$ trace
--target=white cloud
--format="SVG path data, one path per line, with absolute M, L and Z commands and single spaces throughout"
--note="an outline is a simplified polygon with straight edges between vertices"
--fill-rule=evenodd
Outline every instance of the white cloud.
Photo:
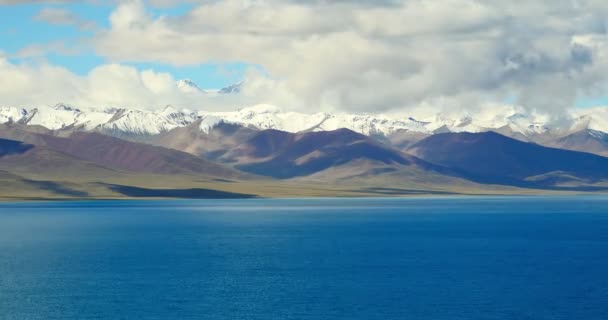
M 287 101 L 293 108 L 377 111 L 419 105 L 432 100 L 443 99 L 459 106 L 475 101 L 484 102 L 516 97 L 523 104 L 531 108 L 562 108 L 573 105 L 576 97 L 605 85 L 606 77 L 594 70 L 604 70 L 608 61 L 598 58 L 606 55 L 606 48 L 572 41 L 583 34 L 605 39 L 608 2 L 596 0 L 515 1 L 489 0 L 329 1 L 204 1 L 182 16 L 152 16 L 141 1 L 128 1 L 118 6 L 110 18 L 111 27 L 95 37 L 94 44 L 98 53 L 114 61 L 149 61 L 184 66 L 210 62 L 242 61 L 262 66 L 278 83 L 272 93 L 260 98 L 269 101 Z
M 62 67 L 54 66 L 47 63 L 31 64 L 12 64 L 5 58 L 0 57 L 0 105 L 27 107 L 32 107 L 44 105 L 52 106 L 58 103 L 65 103 L 84 108 L 91 107 L 95 108 L 106 107 L 127 107 L 145 109 L 156 109 L 169 105 L 178 107 L 211 110 L 220 110 L 233 109 L 244 106 L 246 96 L 222 95 L 207 95 L 203 93 L 195 93 L 185 94 L 176 87 L 176 80 L 170 74 L 157 72 L 150 70 L 139 71 L 133 67 L 117 64 L 100 65 L 84 76 L 77 75 Z
M 60 101 L 73 104 L 154 107 L 171 104 L 192 108 L 223 109 L 258 103 L 274 104 L 283 108 L 309 111 L 336 110 L 378 112 L 425 108 L 478 110 L 508 101 L 515 101 L 530 109 L 560 111 L 570 107 L 583 96 L 604 96 L 608 74 L 608 3 L 604 0 L 414 0 L 400 1 L 342 0 L 338 1 L 294 0 L 227 0 L 219 1 L 193 0 L 194 6 L 181 16 L 157 16 L 144 3 L 154 6 L 173 6 L 176 2 L 163 0 L 146 1 L 128 0 L 119 3 L 109 19 L 110 25 L 82 43 L 92 45 L 97 53 L 113 63 L 97 67 L 85 76 L 78 76 L 65 69 L 44 63 L 15 65 L 4 60 L 0 65 L 0 103 L 33 104 L 52 104 Z M 243 62 L 262 67 L 265 72 L 248 71 L 241 96 L 216 98 L 195 94 L 186 95 L 176 89 L 172 75 L 151 70 L 141 71 L 125 66 L 126 62 L 155 62 L 181 66 L 198 65 L 202 63 Z M 83 47 L 54 42 L 45 45 L 33 44 L 14 55 L 18 57 L 42 57 L 49 51 L 70 54 Z M 41 10 L 36 18 L 50 23 L 80 25 L 85 22 L 67 11 L 55 8 Z M 17 3 L 22 1 L 0 1 L 0 3 Z

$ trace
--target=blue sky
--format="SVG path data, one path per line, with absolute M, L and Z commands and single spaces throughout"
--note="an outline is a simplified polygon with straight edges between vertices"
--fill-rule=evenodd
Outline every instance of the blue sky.
M 68 10 L 81 19 L 94 23 L 99 27 L 107 29 L 109 25 L 108 19 L 115 7 L 108 4 L 74 3 L 54 3 L 50 4 L 30 3 L 0 6 L 2 13 L 0 21 L 0 50 L 14 63 L 35 63 L 39 60 L 43 60 L 55 65 L 62 66 L 79 75 L 85 75 L 95 67 L 112 61 L 100 56 L 91 48 L 86 46 L 86 39 L 94 35 L 94 30 L 84 30 L 72 25 L 62 25 L 52 24 L 35 18 L 44 8 L 51 8 Z M 151 69 L 160 72 L 167 72 L 171 74 L 177 79 L 191 79 L 203 88 L 221 88 L 240 81 L 249 65 L 245 63 L 204 63 L 180 67 L 169 64 L 150 62 L 122 62 L 120 64 L 134 66 L 140 70 Z M 30 46 L 46 44 L 60 42 L 70 49 L 74 48 L 75 52 L 46 52 L 42 57 L 19 57 L 20 51 Z M 180 4 L 170 7 L 148 7 L 154 17 L 180 15 L 192 8 L 192 4 Z

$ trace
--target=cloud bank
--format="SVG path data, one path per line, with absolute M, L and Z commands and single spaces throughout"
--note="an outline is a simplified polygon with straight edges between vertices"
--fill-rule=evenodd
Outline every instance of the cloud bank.
M 382 110 L 402 108 L 434 100 L 448 101 L 454 105 L 467 105 L 489 100 L 513 99 L 520 104 L 539 109 L 562 109 L 573 105 L 577 97 L 603 90 L 605 84 L 606 58 L 606 18 L 608 14 L 608 2 L 589 0 L 570 1 L 430 0 L 395 1 L 382 3 L 355 1 L 228 1 L 203 2 L 182 16 L 152 18 L 141 1 L 131 1 L 120 5 L 110 17 L 111 27 L 97 38 L 94 45 L 99 53 L 115 61 L 152 61 L 180 65 L 188 65 L 211 61 L 245 61 L 262 66 L 274 78 L 284 82 L 295 101 L 278 101 L 300 107 L 312 106 L 320 109 Z
M 59 90 L 74 87 L 73 91 L 62 96 L 97 103 L 101 101 L 124 104 L 158 105 L 173 99 L 194 106 L 216 103 L 175 97 L 169 86 L 171 75 L 129 69 L 119 64 L 133 62 L 149 62 L 191 67 L 203 63 L 243 62 L 263 68 L 263 73 L 253 71 L 247 74 L 242 100 L 216 104 L 225 107 L 242 103 L 269 103 L 296 110 L 332 110 L 380 112 L 427 106 L 438 108 L 478 108 L 489 103 L 515 103 L 532 110 L 559 112 L 573 106 L 579 98 L 604 96 L 608 71 L 608 2 L 600 0 L 503 0 L 313 1 L 244 0 L 198 1 L 184 14 L 167 16 L 153 14 L 143 1 L 134 0 L 119 3 L 109 18 L 109 27 L 98 32 L 88 42 L 98 54 L 114 63 L 96 69 L 84 78 L 79 78 L 60 68 L 44 65 L 36 70 L 4 63 L 3 70 L 17 70 L 42 76 L 56 71 L 63 78 L 56 83 L 43 85 Z M 46 17 L 57 22 L 70 20 L 70 16 L 60 12 L 47 12 Z M 135 81 L 118 88 L 113 85 L 122 81 Z
M 148 70 L 140 71 L 132 67 L 118 64 L 109 64 L 98 66 L 83 76 L 77 75 L 62 67 L 55 66 L 47 63 L 31 64 L 12 64 L 5 58 L 0 58 L 0 89 L 1 105 L 9 106 L 32 107 L 44 105 L 51 106 L 60 103 L 89 108 L 124 107 L 147 109 L 157 109 L 169 105 L 181 108 L 212 110 L 221 110 L 239 108 L 246 104 L 241 95 L 211 95 L 200 92 L 193 92 L 185 93 L 176 86 L 176 80 L 170 74 Z

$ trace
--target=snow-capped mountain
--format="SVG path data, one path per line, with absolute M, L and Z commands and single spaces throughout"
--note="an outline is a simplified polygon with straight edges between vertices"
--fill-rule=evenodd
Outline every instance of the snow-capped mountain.
M 570 128 L 571 131 L 578 131 L 586 129 L 595 131 L 608 132 L 608 107 L 598 107 L 589 109 L 583 110 L 573 113 L 574 120 L 572 125 Z
M 151 112 L 136 110 L 121 109 L 116 112 L 109 121 L 98 126 L 97 128 L 106 131 L 126 134 L 141 135 L 155 135 L 175 128 L 181 125 L 187 125 L 180 121 L 175 121 L 171 114 L 168 114 L 164 112 Z
M 240 83 L 233 84 L 223 88 L 218 91 L 219 93 L 226 94 L 237 94 L 241 92 L 241 89 L 243 85 L 243 82 L 238 82 Z
M 176 85 L 178 89 L 182 92 L 187 94 L 194 93 L 205 93 L 205 91 L 198 87 L 196 83 L 189 79 L 185 79 L 177 81 Z
M 201 130 L 207 132 L 221 122 L 232 123 L 259 129 L 275 129 L 290 132 L 315 131 L 326 131 L 347 128 L 366 135 L 390 135 L 399 131 L 407 131 L 428 134 L 444 132 L 480 132 L 500 129 L 527 136 L 560 131 L 566 133 L 588 129 L 599 132 L 608 132 L 608 108 L 600 108 L 572 111 L 569 121 L 564 121 L 561 127 L 551 126 L 548 117 L 540 115 L 530 115 L 513 110 L 491 114 L 436 114 L 432 115 L 410 114 L 396 116 L 392 115 L 381 115 L 318 112 L 310 114 L 295 112 L 285 112 L 273 105 L 258 105 L 234 111 L 216 112 L 178 110 L 170 106 L 154 111 L 123 108 L 86 109 L 60 104 L 53 107 L 42 106 L 30 108 L 0 107 L 0 123 L 15 122 L 30 125 L 37 125 L 53 130 L 72 128 L 89 131 L 94 130 L 133 135 L 155 135 L 179 127 L 185 127 L 199 120 Z
M 318 113 L 308 114 L 296 112 L 282 112 L 279 108 L 269 105 L 257 105 L 232 112 L 220 112 L 210 113 L 208 114 L 222 119 L 227 122 L 235 123 L 262 129 L 274 129 L 291 132 L 312 131 L 326 131 L 347 128 L 360 133 L 368 135 L 380 133 L 381 134 L 389 134 L 398 130 L 427 131 L 422 124 L 412 119 L 394 119 L 381 115 L 376 116 L 363 114 L 359 115 L 355 114 L 337 113 Z
M 241 91 L 244 82 L 235 83 L 219 89 L 203 89 L 198 86 L 195 82 L 189 79 L 183 79 L 176 82 L 176 86 L 179 91 L 185 94 L 208 94 L 212 95 L 217 94 L 239 94 Z
M 15 122 L 17 122 L 26 117 L 28 113 L 27 110 L 21 108 L 7 107 L 0 107 L 0 123 Z

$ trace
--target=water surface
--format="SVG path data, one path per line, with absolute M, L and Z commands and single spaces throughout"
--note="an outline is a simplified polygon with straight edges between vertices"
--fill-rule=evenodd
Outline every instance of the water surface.
M 433 198 L 411 199 L 334 199 L 75 202 L 0 204 L 0 319 L 608 319 L 608 197 L 575 197 Z

